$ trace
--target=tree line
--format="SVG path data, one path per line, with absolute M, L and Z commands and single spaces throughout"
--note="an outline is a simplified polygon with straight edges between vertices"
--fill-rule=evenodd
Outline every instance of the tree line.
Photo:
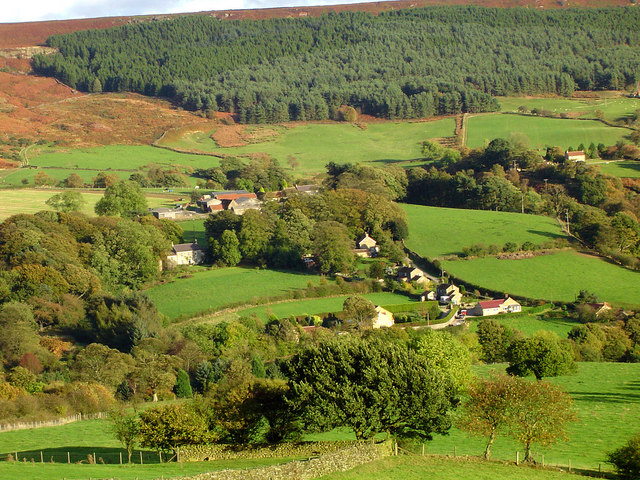
M 633 48 L 640 38 L 636 27 L 640 18 L 636 9 L 551 10 L 495 9 L 476 7 L 433 7 L 381 13 L 376 16 L 361 12 L 343 12 L 314 18 L 224 21 L 202 15 L 49 37 L 46 44 L 59 49 L 60 54 L 34 56 L 34 71 L 54 77 L 81 91 L 130 91 L 170 98 L 190 110 L 218 110 L 237 113 L 241 123 L 269 123 L 292 120 L 340 119 L 340 106 L 349 104 L 363 113 L 386 118 L 411 118 L 465 112 L 496 111 L 499 107 L 492 95 L 538 94 L 547 93 L 570 95 L 574 90 L 619 89 L 637 82 L 640 54 Z

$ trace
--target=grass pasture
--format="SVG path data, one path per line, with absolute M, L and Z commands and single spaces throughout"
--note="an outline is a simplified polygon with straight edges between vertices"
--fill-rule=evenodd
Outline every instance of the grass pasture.
M 628 136 L 632 132 L 626 128 L 612 127 L 595 120 L 567 119 L 550 118 L 527 115 L 521 115 L 497 113 L 498 114 L 478 115 L 468 117 L 466 143 L 468 147 L 475 148 L 483 146 L 495 138 L 508 138 L 513 134 L 524 134 L 529 141 L 529 147 L 533 149 L 544 150 L 549 146 L 559 146 L 565 149 L 571 146 L 575 148 L 581 143 L 587 146 L 592 142 L 596 144 L 601 143 L 612 145 Z
M 574 400 L 578 420 L 570 425 L 568 432 L 568 440 L 560 442 L 548 447 L 534 446 L 534 452 L 539 462 L 544 454 L 546 463 L 568 466 L 569 459 L 574 467 L 597 470 L 600 463 L 603 469 L 611 469 L 605 464 L 607 452 L 622 445 L 634 434 L 640 431 L 640 419 L 637 414 L 640 409 L 640 364 L 608 363 L 579 363 L 577 374 L 548 379 L 568 392 Z M 427 453 L 453 454 L 455 446 L 459 455 L 481 455 L 484 450 L 484 443 L 482 438 L 470 436 L 454 428 L 448 436 L 436 436 L 433 441 L 427 444 Z M 493 448 L 493 458 L 505 460 L 514 460 L 516 451 L 523 453 L 522 447 L 507 437 L 498 437 Z M 503 369 L 505 365 L 485 365 L 474 368 L 477 373 L 483 375 L 494 369 Z
M 180 477 L 217 470 L 249 468 L 285 462 L 292 459 L 277 459 L 273 458 L 237 460 L 223 460 L 207 462 L 167 463 L 160 464 L 157 452 L 146 450 L 135 450 L 131 465 L 119 465 L 120 452 L 126 462 L 126 453 L 110 432 L 108 420 L 90 420 L 52 427 L 4 432 L 0 433 L 0 458 L 5 459 L 8 454 L 18 453 L 19 462 L 0 461 L 0 478 L 9 478 L 17 480 L 45 480 L 60 479 L 116 478 L 120 480 L 150 480 L 162 477 L 167 478 Z M 94 454 L 98 459 L 98 464 L 88 464 L 87 457 Z M 144 465 L 140 465 L 140 452 L 142 452 Z M 40 454 L 42 450 L 44 463 L 40 463 Z M 67 465 L 67 452 L 72 463 Z M 101 457 L 105 464 L 100 464 Z
M 191 315 L 201 312 L 218 310 L 228 305 L 243 302 L 251 302 L 264 297 L 281 295 L 296 289 L 304 289 L 311 280 L 315 283 L 319 280 L 318 276 L 297 272 L 280 271 L 251 268 L 232 267 L 209 270 L 194 270 L 185 278 L 179 278 L 170 282 L 150 288 L 146 292 L 160 312 L 172 319 L 184 315 Z
M 557 114 L 565 114 L 582 118 L 595 118 L 595 111 L 600 110 L 604 113 L 605 119 L 611 121 L 621 120 L 631 115 L 636 109 L 640 108 L 640 100 L 636 98 L 622 97 L 613 97 L 610 92 L 600 92 L 600 96 L 596 98 L 564 97 L 498 97 L 502 112 L 516 112 L 519 106 L 525 106 L 530 110 L 535 108 L 550 111 Z
M 64 180 L 72 173 L 78 174 L 86 184 L 91 183 L 93 178 L 97 176 L 100 172 L 96 170 L 77 169 L 69 168 L 53 168 L 49 167 L 43 168 L 22 168 L 13 170 L 5 173 L 0 177 L 0 186 L 21 186 L 26 185 L 22 182 L 26 179 L 28 185 L 35 185 L 34 178 L 38 173 L 43 172 L 53 179 L 59 182 Z M 121 179 L 128 179 L 132 172 L 126 171 L 108 171 L 105 173 L 117 175 Z
M 420 159 L 421 155 L 420 143 L 427 139 L 453 136 L 455 127 L 454 119 L 449 118 L 428 122 L 383 122 L 367 124 L 365 128 L 350 124 L 340 123 L 306 124 L 277 129 L 278 134 L 259 142 L 237 147 L 220 147 L 204 132 L 189 133 L 169 145 L 191 150 L 220 153 L 228 155 L 246 155 L 263 153 L 277 159 L 283 167 L 290 168 L 288 159 L 294 156 L 299 164 L 292 173 L 305 175 L 324 172 L 326 164 L 332 161 L 338 163 L 368 163 L 381 166 L 385 164 L 396 163 L 403 165 Z M 273 126 L 261 127 L 273 130 Z
M 431 456 L 401 455 L 388 457 L 363 465 L 351 470 L 320 477 L 320 480 L 369 480 L 373 478 L 380 480 L 421 480 L 431 478 L 441 480 L 575 480 L 575 475 L 563 472 L 504 463 L 500 462 L 486 462 L 474 459 L 460 459 Z
M 588 163 L 597 164 L 600 168 L 601 172 L 611 176 L 625 178 L 640 178 L 640 162 L 631 160 L 623 161 L 598 161 L 590 162 Z
M 623 268 L 598 257 L 581 254 L 569 249 L 558 253 L 517 260 L 501 260 L 491 257 L 468 260 L 446 261 L 442 262 L 444 269 L 457 277 L 476 285 L 512 295 L 556 301 L 573 301 L 581 289 L 595 293 L 600 300 L 622 305 L 640 305 L 640 273 Z
M 21 213 L 32 214 L 42 210 L 51 210 L 45 202 L 60 191 L 55 190 L 38 189 L 0 189 L 0 221 L 4 220 L 10 216 Z M 94 215 L 94 209 L 95 205 L 102 197 L 104 191 L 97 191 L 93 192 L 80 192 L 87 203 L 81 211 L 88 215 Z M 167 203 L 167 199 L 154 196 L 148 196 L 147 201 L 150 207 L 155 207 L 163 205 Z
M 293 315 L 297 316 L 307 314 L 312 315 L 332 312 L 330 313 L 341 312 L 344 300 L 350 296 L 345 294 L 344 296 L 330 297 L 311 299 L 305 299 L 290 301 L 264 306 L 254 307 L 237 311 L 235 315 L 242 316 L 255 315 L 266 320 L 271 312 L 281 318 Z M 382 305 L 402 303 L 406 303 L 410 300 L 406 296 L 393 293 L 384 292 L 360 295 L 377 305 Z
M 541 244 L 548 240 L 565 236 L 557 222 L 548 217 L 514 213 L 432 207 L 406 204 L 402 206 L 409 217 L 410 237 L 406 243 L 409 248 L 420 255 L 431 259 L 446 255 L 461 253 L 462 248 L 481 243 L 488 245 L 494 244 L 502 246 L 507 242 L 523 243 L 529 241 L 535 244 Z
M 561 338 L 566 338 L 569 331 L 578 323 L 568 318 L 556 317 L 546 318 L 539 314 L 522 313 L 524 314 L 519 314 L 499 315 L 491 318 L 508 327 L 520 331 L 527 336 L 530 336 L 541 330 L 551 331 L 557 334 Z M 467 318 L 467 320 L 471 320 L 470 325 L 470 331 L 475 332 L 482 317 L 476 318 Z

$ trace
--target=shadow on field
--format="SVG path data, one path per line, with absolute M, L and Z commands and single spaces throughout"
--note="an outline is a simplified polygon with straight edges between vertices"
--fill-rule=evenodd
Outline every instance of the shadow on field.
M 90 447 L 64 446 L 62 447 L 52 448 L 40 450 L 34 450 L 0 453 L 0 461 L 6 461 L 15 460 L 17 452 L 17 461 L 24 462 L 32 462 L 39 463 L 42 461 L 46 463 L 81 463 L 88 464 L 92 463 L 103 464 L 120 464 L 120 454 L 122 454 L 122 462 L 127 464 L 127 454 L 125 450 L 116 448 L 100 447 Z M 160 458 L 157 452 L 135 450 L 132 455 L 132 463 L 140 464 L 142 455 L 142 463 L 147 464 L 156 464 L 160 463 Z M 168 461 L 171 455 L 163 453 L 162 458 L 163 462 Z
M 610 403 L 640 403 L 640 393 L 636 394 L 628 393 L 611 393 L 589 392 L 569 392 L 570 394 L 575 400 L 580 401 Z
M 550 238 L 564 238 L 565 235 L 551 232 L 542 231 L 529 229 L 527 232 L 533 234 Z

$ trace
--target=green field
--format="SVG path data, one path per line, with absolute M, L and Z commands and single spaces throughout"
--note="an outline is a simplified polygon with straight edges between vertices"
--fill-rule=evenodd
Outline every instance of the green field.
M 587 290 L 596 294 L 600 301 L 607 301 L 623 305 L 640 305 L 640 273 L 610 263 L 600 258 L 577 253 L 571 249 L 553 254 L 518 260 L 502 260 L 492 257 L 469 260 L 447 261 L 442 262 L 443 269 L 455 276 L 473 284 L 500 292 L 541 299 L 572 302 L 581 289 Z
M 594 111 L 601 110 L 605 115 L 605 119 L 612 121 L 620 120 L 632 114 L 635 110 L 640 108 L 640 99 L 624 97 L 613 97 L 611 93 L 607 92 L 600 92 L 600 98 L 570 98 L 562 97 L 540 98 L 506 97 L 497 97 L 502 111 L 513 112 L 517 111 L 518 107 L 525 106 L 530 110 L 534 108 L 546 110 L 556 113 L 576 114 L 583 118 L 595 118 Z
M 576 476 L 568 473 L 524 466 L 519 466 L 497 462 L 486 462 L 475 459 L 458 459 L 433 456 L 400 455 L 386 458 L 360 466 L 351 470 L 320 477 L 321 480 L 369 480 L 373 479 L 382 480 L 421 480 L 426 479 L 449 480 L 576 480 Z
M 520 331 L 526 335 L 530 336 L 541 330 L 545 330 L 554 332 L 561 338 L 566 338 L 568 333 L 579 322 L 566 318 L 558 317 L 545 318 L 541 315 L 533 314 L 516 314 L 514 315 L 499 315 L 491 318 L 496 320 L 500 323 L 513 329 Z M 470 331 L 475 332 L 479 323 L 482 318 L 467 318 L 470 322 Z
M 445 255 L 461 253 L 462 248 L 481 243 L 488 245 L 494 244 L 502 246 L 507 242 L 514 242 L 520 245 L 526 241 L 541 244 L 548 240 L 565 236 L 556 221 L 548 217 L 514 213 L 477 210 L 443 208 L 403 204 L 409 218 L 410 236 L 406 243 L 409 248 L 420 255 L 431 259 Z
M 579 363 L 577 374 L 548 379 L 570 393 L 575 403 L 578 420 L 571 425 L 568 434 L 569 439 L 549 447 L 535 447 L 536 458 L 539 462 L 544 453 L 546 463 L 566 466 L 570 460 L 574 467 L 597 470 L 600 462 L 605 469 L 606 452 L 623 445 L 633 434 L 640 432 L 640 380 L 640 364 L 608 363 Z M 482 455 L 484 444 L 482 439 L 469 436 L 454 428 L 449 436 L 438 436 L 426 446 L 428 453 L 453 454 L 455 446 L 459 455 Z M 506 437 L 498 437 L 492 450 L 495 458 L 513 460 L 518 449 L 522 452 L 522 447 Z M 492 369 L 505 367 L 488 365 L 477 367 L 478 373 L 485 374 Z
M 24 168 L 12 170 L 8 172 L 4 172 L 0 180 L 0 186 L 20 186 L 25 185 L 22 180 L 27 179 L 27 185 L 34 185 L 34 178 L 39 172 L 43 172 L 55 180 L 61 181 L 67 178 L 71 173 L 75 173 L 79 175 L 86 184 L 90 183 L 100 172 L 96 170 L 89 170 L 66 168 L 50 168 Z M 122 179 L 128 179 L 132 172 L 130 171 L 106 171 L 106 173 L 116 175 Z
M 47 200 L 59 192 L 54 190 L 38 189 L 0 189 L 0 222 L 12 215 L 23 213 L 32 214 L 42 210 L 52 210 L 46 204 Z M 94 192 L 81 192 L 82 195 L 86 202 L 82 212 L 88 215 L 94 215 L 94 206 L 102 197 L 103 193 L 101 190 Z M 147 197 L 147 202 L 150 207 L 156 207 L 167 203 L 167 199 L 160 198 L 155 197 Z
M 640 162 L 631 160 L 627 161 L 598 161 L 588 162 L 591 164 L 595 164 L 599 166 L 602 173 L 616 177 L 639 178 L 640 176 Z
M 453 119 L 444 119 L 431 122 L 384 122 L 367 124 L 364 129 L 354 125 L 339 123 L 302 125 L 289 128 L 275 127 L 279 134 L 265 141 L 240 147 L 220 148 L 207 134 L 199 133 L 189 134 L 181 140 L 170 145 L 182 148 L 233 155 L 245 155 L 259 153 L 265 153 L 279 160 L 282 166 L 289 168 L 288 158 L 293 155 L 300 164 L 293 172 L 299 174 L 313 174 L 325 171 L 325 165 L 332 161 L 338 163 L 371 163 L 380 166 L 391 163 L 419 160 L 421 156 L 421 142 L 432 138 L 453 136 L 455 125 Z M 274 130 L 273 126 L 267 128 Z
M 640 431 L 640 380 L 640 364 L 604 363 L 579 363 L 577 374 L 548 379 L 569 393 L 574 401 L 578 420 L 568 428 L 568 439 L 547 447 L 534 446 L 533 450 L 536 460 L 540 462 L 544 454 L 546 464 L 553 464 L 567 467 L 570 460 L 573 467 L 594 470 L 601 464 L 603 470 L 612 470 L 606 463 L 606 453 L 622 445 L 633 435 Z M 451 455 L 455 454 L 478 456 L 482 455 L 485 445 L 483 438 L 471 436 L 453 427 L 447 436 L 436 435 L 432 441 L 426 443 L 426 454 Z M 522 446 L 506 436 L 498 436 L 492 449 L 492 459 L 515 461 L 517 451 L 523 454 Z M 351 440 L 355 436 L 347 431 L 336 430 L 323 434 L 307 435 L 308 439 L 313 441 L 328 440 Z M 472 368 L 479 375 L 486 375 L 492 370 L 504 371 L 505 364 L 479 365 Z M 484 477 L 469 477 L 493 479 L 493 476 Z M 405 478 L 403 473 L 398 473 L 399 477 Z
M 177 463 L 176 462 L 159 464 L 158 452 L 146 450 L 136 450 L 132 458 L 133 465 L 119 465 L 119 458 L 121 452 L 126 463 L 126 453 L 109 431 L 109 424 L 107 420 L 94 420 L 71 423 L 67 425 L 26 430 L 13 431 L 0 433 L 0 458 L 5 459 L 8 454 L 18 454 L 19 462 L 11 463 L 0 461 L 0 478 L 19 480 L 35 480 L 107 478 L 116 478 L 120 480 L 149 480 L 163 478 L 181 477 L 214 470 L 248 468 L 285 462 L 291 459 L 268 459 L 226 460 L 207 462 Z M 95 454 L 99 464 L 88 464 L 87 457 Z M 144 465 L 140 465 L 140 452 L 142 452 Z M 40 463 L 40 451 L 45 464 Z M 67 464 L 67 451 L 71 462 Z M 101 458 L 107 465 L 100 464 Z
M 169 150 L 147 146 L 123 145 L 106 146 L 81 149 L 64 149 L 52 147 L 43 147 L 37 151 L 30 154 L 30 165 L 42 167 L 57 167 L 73 169 L 96 169 L 100 171 L 116 170 L 125 170 L 130 174 L 136 171 L 145 169 L 152 165 L 158 165 L 166 167 L 177 166 L 191 166 L 197 168 L 206 168 L 219 165 L 219 159 L 215 157 L 177 153 Z
M 304 289 L 310 281 L 318 284 L 319 276 L 296 272 L 290 272 L 250 268 L 233 267 L 210 270 L 197 270 L 188 278 L 180 278 L 165 284 L 154 287 L 146 291 L 148 295 L 155 304 L 158 310 L 172 319 L 184 315 L 192 315 L 200 312 L 216 310 L 228 305 L 243 302 L 253 302 L 264 297 L 281 295 L 296 289 Z
M 466 145 L 471 148 L 482 147 L 495 138 L 508 138 L 513 134 L 523 134 L 529 141 L 529 148 L 544 150 L 549 146 L 559 146 L 565 149 L 571 146 L 575 148 L 581 143 L 588 147 L 589 143 L 612 145 L 632 133 L 629 129 L 609 126 L 594 120 L 560 119 L 525 115 L 499 114 L 479 115 L 468 117 L 467 128 Z
M 297 316 L 307 314 L 311 315 L 323 313 L 341 312 L 344 301 L 350 295 L 343 295 L 345 296 L 310 299 L 305 299 L 245 309 L 234 312 L 238 316 L 256 315 L 261 318 L 265 319 L 272 313 L 281 318 L 293 315 Z M 375 304 L 383 306 L 389 304 L 407 303 L 409 300 L 407 296 L 391 293 L 373 293 L 360 295 L 368 299 Z

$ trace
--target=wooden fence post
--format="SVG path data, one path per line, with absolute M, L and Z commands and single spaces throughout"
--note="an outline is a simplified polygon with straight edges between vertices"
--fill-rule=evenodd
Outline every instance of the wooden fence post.
M 140 456 L 140 463 L 142 466 L 143 462 L 143 455 L 142 451 L 139 452 Z
M 43 461 L 43 453 L 44 452 L 40 451 L 40 455 L 41 463 L 45 463 Z
M 423 442 L 422 447 L 422 456 L 426 455 L 425 454 L 425 445 Z
M 520 461 L 519 463 L 519 451 L 517 451 L 516 454 L 516 465 L 519 465 Z
M 159 455 L 159 463 L 162 463 L 162 453 L 159 449 L 158 453 Z
M 122 452 L 119 452 L 119 454 L 120 464 L 124 463 L 123 462 L 122 457 Z
M 70 464 L 70 453 L 68 450 L 67 455 L 68 464 Z

